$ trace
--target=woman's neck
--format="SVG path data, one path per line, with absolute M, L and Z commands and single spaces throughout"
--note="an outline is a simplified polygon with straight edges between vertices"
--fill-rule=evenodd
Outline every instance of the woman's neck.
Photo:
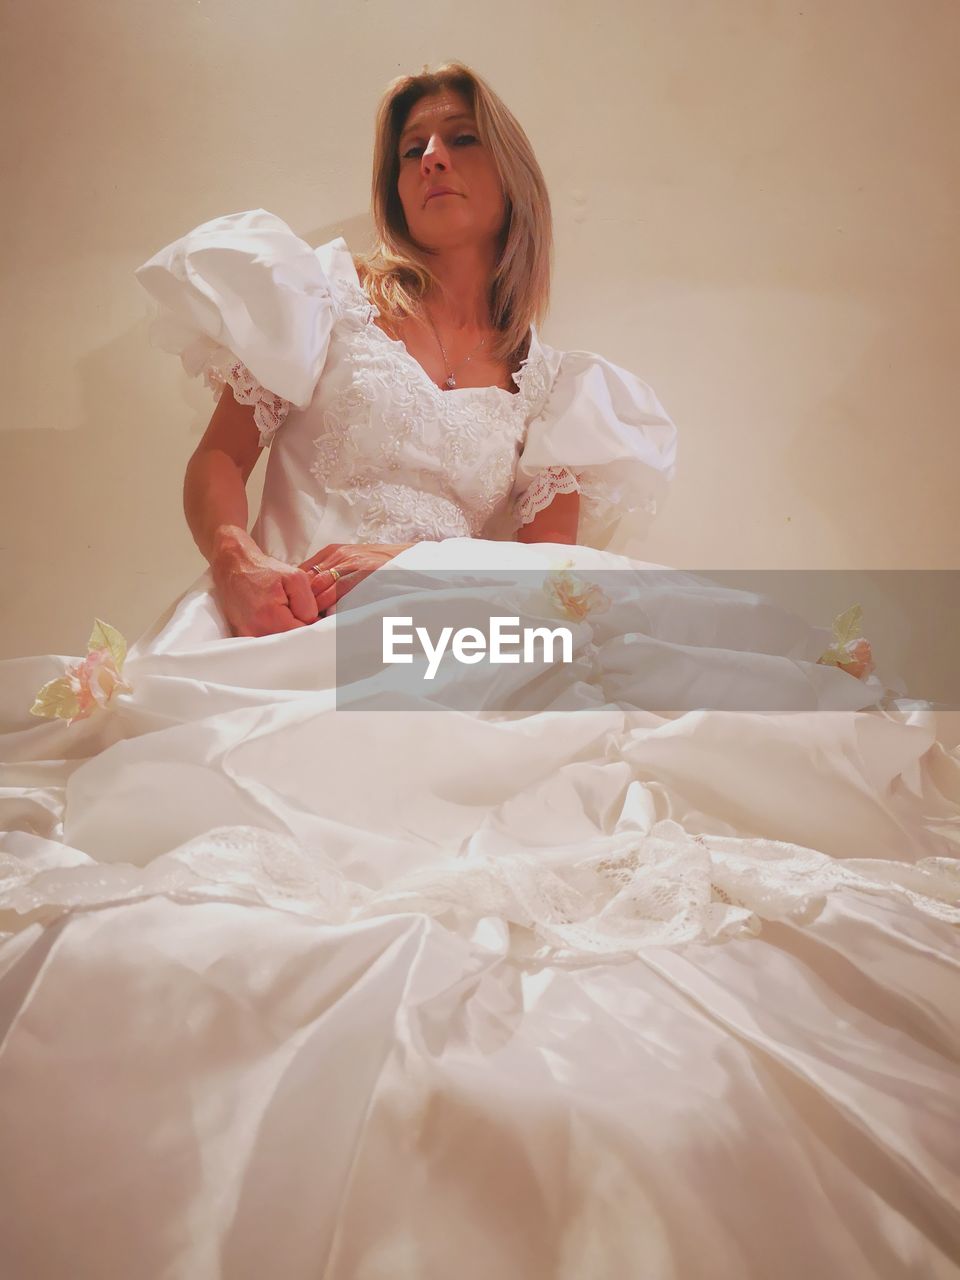
M 447 250 L 431 262 L 431 269 L 438 283 L 430 289 L 423 299 L 425 309 L 435 324 L 453 334 L 467 335 L 475 333 L 481 336 L 492 329 L 489 301 L 490 285 L 495 265 L 490 248 L 471 244 Z

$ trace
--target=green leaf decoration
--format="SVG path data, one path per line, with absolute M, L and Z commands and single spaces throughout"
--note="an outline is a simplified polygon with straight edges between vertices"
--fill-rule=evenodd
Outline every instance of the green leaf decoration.
M 852 650 L 856 642 L 862 638 L 862 609 L 859 604 L 855 604 L 835 618 L 833 625 L 833 641 L 817 661 L 829 665 L 840 665 L 852 661 Z
M 125 639 L 119 631 L 97 617 L 87 647 L 88 653 L 95 649 L 108 648 L 119 674 L 127 653 L 127 647 Z
M 836 617 L 833 623 L 833 636 L 834 646 L 841 648 L 862 636 L 862 608 L 859 604 L 855 604 L 847 610 Z

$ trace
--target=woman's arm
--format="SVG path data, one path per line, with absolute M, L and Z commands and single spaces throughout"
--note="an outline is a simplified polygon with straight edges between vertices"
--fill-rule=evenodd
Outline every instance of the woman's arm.
M 525 543 L 544 542 L 575 544 L 577 540 L 580 500 L 579 491 L 555 494 L 548 506 L 537 513 L 533 520 L 520 526 L 517 532 L 516 541 Z
M 184 512 L 198 548 L 210 564 L 215 592 L 227 623 L 235 636 L 262 636 L 310 624 L 318 619 L 318 611 L 307 573 L 264 553 L 247 531 L 248 509 L 245 485 L 262 449 L 252 406 L 237 403 L 230 388 L 224 388 L 205 434 L 187 465 L 183 489 Z
M 260 454 L 259 432 L 254 420 L 254 405 L 239 404 L 227 386 L 222 393 L 204 435 L 187 464 L 183 488 L 184 513 L 199 550 L 211 565 L 226 546 L 253 549 L 256 545 L 247 533 L 248 511 L 246 484 Z

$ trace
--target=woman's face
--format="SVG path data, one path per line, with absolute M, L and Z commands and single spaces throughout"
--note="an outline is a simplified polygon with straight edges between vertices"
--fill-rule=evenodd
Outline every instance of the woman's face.
M 430 248 L 449 248 L 472 243 L 493 241 L 501 230 L 506 212 L 503 190 L 490 152 L 478 139 L 475 120 L 465 99 L 450 89 L 420 98 L 410 109 L 400 137 L 398 192 L 411 236 L 417 243 Z M 454 194 L 429 197 L 432 187 L 450 187 Z

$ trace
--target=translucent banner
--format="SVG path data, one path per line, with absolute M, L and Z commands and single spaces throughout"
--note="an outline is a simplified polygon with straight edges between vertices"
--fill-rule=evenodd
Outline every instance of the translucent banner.
M 889 698 L 911 698 L 940 709 L 959 709 L 960 570 L 586 570 L 582 569 L 419 571 L 386 567 L 357 582 L 335 605 L 338 708 L 491 711 L 575 710 L 615 703 L 665 714 L 696 709 L 766 711 L 847 710 L 881 704 Z

